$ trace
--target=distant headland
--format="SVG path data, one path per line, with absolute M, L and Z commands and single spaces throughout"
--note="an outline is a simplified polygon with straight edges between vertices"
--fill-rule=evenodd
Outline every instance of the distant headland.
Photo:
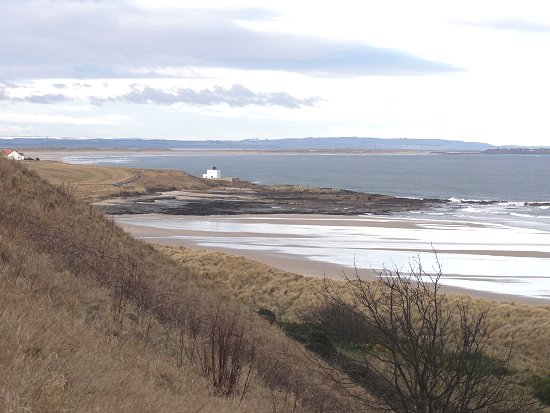
M 438 139 L 388 139 L 365 137 L 317 137 L 270 139 L 218 140 L 195 140 L 191 141 L 179 140 L 127 138 L 64 138 L 42 137 L 5 137 L 0 139 L 0 147 L 55 149 L 97 149 L 101 150 L 130 149 L 136 150 L 145 149 L 180 150 L 230 150 L 253 151 L 286 151 L 290 150 L 305 151 L 438 151 L 479 152 L 496 147 L 485 143 Z

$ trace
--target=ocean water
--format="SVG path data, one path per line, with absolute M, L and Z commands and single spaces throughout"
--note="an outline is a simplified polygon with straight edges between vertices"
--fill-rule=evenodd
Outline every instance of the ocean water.
M 154 155 L 132 154 L 127 156 L 107 155 L 66 156 L 63 160 L 70 163 L 94 163 L 100 165 L 115 165 L 142 168 L 181 169 L 200 177 L 206 170 L 214 166 L 221 170 L 222 176 L 239 178 L 244 180 L 268 184 L 298 184 L 345 189 L 404 197 L 503 201 L 512 202 L 550 202 L 550 156 L 540 155 L 373 155 L 351 154 L 240 154 Z
M 214 165 L 226 176 L 267 184 L 296 184 L 338 188 L 407 197 L 448 199 L 448 203 L 427 210 L 406 212 L 384 217 L 347 217 L 337 224 L 326 219 L 297 218 L 291 223 L 288 218 L 269 217 L 156 217 L 146 216 L 114 217 L 120 222 L 174 230 L 173 240 L 189 241 L 206 248 L 223 248 L 235 251 L 259 251 L 272 255 L 290 256 L 349 267 L 355 263 L 364 269 L 395 265 L 403 269 L 414 257 L 420 257 L 428 268 L 435 265 L 431 247 L 436 248 L 444 273 L 442 284 L 476 290 L 550 299 L 550 156 L 524 155 L 339 155 L 302 154 L 146 155 L 66 156 L 65 162 L 124 166 L 142 168 L 181 169 L 199 177 Z

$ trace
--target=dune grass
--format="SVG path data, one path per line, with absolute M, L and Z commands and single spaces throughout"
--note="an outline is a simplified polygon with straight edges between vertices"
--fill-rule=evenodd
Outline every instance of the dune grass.
M 296 321 L 297 312 L 322 302 L 323 298 L 318 292 L 323 289 L 323 283 L 328 282 L 344 296 L 351 296 L 350 286 L 342 281 L 306 277 L 276 269 L 252 260 L 219 252 L 193 249 L 183 247 L 155 246 L 158 250 L 191 269 L 202 277 L 204 285 L 224 292 L 237 298 L 255 311 L 265 308 L 275 313 L 280 321 Z M 491 345 L 498 350 L 506 349 L 509 345 L 513 345 L 512 366 L 519 370 L 527 372 L 542 372 L 550 370 L 550 358 L 546 356 L 550 348 L 550 305 L 538 306 L 506 302 L 489 301 L 464 295 L 449 296 L 452 303 L 462 299 L 470 306 L 479 307 L 490 304 L 489 320 Z
M 68 186 L 51 186 L 23 166 L 0 159 L 0 316 L 0 410 L 9 411 L 246 411 L 250 412 L 285 411 L 355 411 L 354 402 L 325 382 L 321 373 L 311 367 L 310 358 L 300 346 L 236 300 L 204 287 L 200 276 L 144 243 L 134 240 L 101 214 L 78 200 Z
M 69 185 L 57 171 L 40 171 L 57 186 L 50 186 L 19 165 L 0 160 L 0 260 L 0 287 L 10 299 L 0 303 L 0 330 L 8 337 L 1 359 L 0 403 L 8 403 L 6 409 L 59 410 L 76 405 L 80 411 L 103 410 L 112 402 L 115 410 L 177 410 L 184 406 L 195 406 L 201 411 L 354 411 L 355 405 L 346 396 L 331 389 L 320 373 L 313 370 L 303 349 L 253 313 L 263 308 L 273 311 L 280 320 L 294 321 L 296 312 L 320 301 L 321 280 L 277 270 L 256 262 L 222 253 L 170 247 L 153 247 L 134 240 L 79 199 L 89 200 L 113 195 L 111 179 L 125 178 L 133 184 L 125 188 L 141 193 L 157 189 L 211 189 L 210 184 L 178 172 L 148 172 L 138 176 L 82 177 L 78 183 Z M 550 340 L 550 306 L 532 306 L 514 303 L 493 302 L 489 316 L 491 346 L 497 350 L 506 348 L 513 342 L 512 367 L 525 375 L 550 372 L 550 360 L 547 356 Z M 192 354 L 193 343 L 205 346 L 204 334 L 221 313 L 223 320 L 235 316 L 246 343 L 254 343 L 254 365 L 251 384 L 242 401 L 237 397 L 224 398 Z M 339 281 L 328 281 L 344 295 L 350 294 L 349 286 Z M 469 306 L 484 306 L 487 300 L 463 296 Z M 135 403 L 129 401 L 138 390 L 145 395 Z M 192 324 L 198 321 L 203 325 L 198 331 Z M 193 342 L 194 334 L 203 335 Z M 99 189 L 102 185 L 109 188 L 103 192 Z
M 13 241 L 7 242 L 3 230 L 0 236 L 0 281 L 2 297 L 0 310 L 0 411 L 126 411 L 139 412 L 162 411 L 269 411 L 269 405 L 261 387 L 253 387 L 250 396 L 240 403 L 238 399 L 223 399 L 215 396 L 207 380 L 187 365 L 177 367 L 171 360 L 170 349 L 157 339 L 167 333 L 158 323 L 149 326 L 149 340 L 143 340 L 146 328 L 130 322 L 123 329 L 117 329 L 111 321 L 110 312 L 111 303 L 109 291 L 66 271 L 59 271 L 48 256 L 22 247 Z

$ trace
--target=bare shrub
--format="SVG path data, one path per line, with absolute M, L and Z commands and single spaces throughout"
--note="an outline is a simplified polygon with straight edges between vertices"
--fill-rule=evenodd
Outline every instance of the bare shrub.
M 209 305 L 220 301 L 221 295 L 204 289 L 193 272 L 177 265 L 151 248 L 132 239 L 112 223 L 76 199 L 72 201 L 19 166 L 8 165 L 0 159 L 0 231 L 5 231 L 10 240 L 16 233 L 22 244 L 49 259 L 51 268 L 60 274 L 71 275 L 75 283 L 93 285 L 110 294 L 112 301 L 106 301 L 104 324 L 98 321 L 112 343 L 119 343 L 117 347 L 122 351 L 135 339 L 146 338 L 144 350 L 155 348 L 169 355 L 175 366 L 185 367 L 189 365 L 187 358 L 195 357 L 195 364 L 208 374 L 208 379 L 222 395 L 248 394 L 249 387 L 258 388 L 257 384 L 271 392 L 276 400 L 284 400 L 284 406 L 296 405 L 303 411 L 349 411 L 347 399 L 324 383 L 321 376 L 313 373 L 304 356 L 281 332 L 228 300 L 223 300 L 224 306 Z M 2 279 L 4 271 L 17 273 L 16 262 L 13 258 L 6 248 L 0 246 L 1 259 L 9 262 L 0 272 Z M 47 280 L 51 271 L 36 270 L 42 280 Z M 71 312 L 80 315 L 79 302 L 75 300 Z M 107 324 L 114 322 L 118 331 L 115 335 Z M 194 354 L 189 349 L 193 339 L 196 344 Z M 128 320 L 137 322 L 130 330 Z M 187 373 L 183 367 L 177 374 Z M 37 287 L 38 294 L 46 293 Z M 243 406 L 248 404 L 241 396 Z M 175 351 L 180 350 L 179 360 Z M 135 328 L 139 324 L 144 326 L 140 329 Z M 251 377 L 258 377 L 258 383 Z
M 367 341 L 372 339 L 373 331 L 363 318 L 358 315 L 347 306 L 337 301 L 328 301 L 314 306 L 306 310 L 298 311 L 298 317 L 301 321 L 326 333 L 330 333 L 332 339 L 338 341 Z
M 190 329 L 191 339 L 188 348 L 188 353 L 191 361 L 205 377 L 210 379 L 215 389 L 226 397 L 238 392 L 244 396 L 249 386 L 255 357 L 255 346 L 245 336 L 245 326 L 236 314 L 224 309 L 218 304 L 214 309 L 204 314 L 202 320 L 195 316 L 190 321 Z
M 508 366 L 510 350 L 496 354 L 489 351 L 487 323 L 488 306 L 477 310 L 467 307 L 463 301 L 452 306 L 440 288 L 441 268 L 437 268 L 434 274 L 427 274 L 418 259 L 406 274 L 396 268 L 379 270 L 377 283 L 362 280 L 356 269 L 354 277 L 345 277 L 353 292 L 353 300 L 345 300 L 326 282 L 323 292 L 327 303 L 304 314 L 304 320 L 319 328 L 342 330 L 338 322 L 347 314 L 346 328 L 358 330 L 359 342 L 367 344 L 351 355 L 339 354 L 328 359 L 334 371 L 347 374 L 349 381 L 328 373 L 339 386 L 345 387 L 359 383 L 370 391 L 377 399 L 365 398 L 360 400 L 368 407 L 397 412 L 489 412 L 515 413 L 536 411 L 536 407 L 511 375 Z M 353 334 L 347 337 L 353 339 Z
M 60 195 L 68 200 L 73 201 L 75 200 L 76 186 L 75 184 L 63 182 L 58 186 L 57 190 Z

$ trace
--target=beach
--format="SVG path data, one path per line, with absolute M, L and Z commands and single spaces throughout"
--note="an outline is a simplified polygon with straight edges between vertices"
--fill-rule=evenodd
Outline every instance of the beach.
M 375 271 L 387 267 L 407 272 L 411 263 L 419 259 L 427 272 L 437 272 L 436 251 L 443 275 L 440 283 L 447 289 L 469 294 L 505 300 L 547 304 L 550 296 L 550 205 L 544 203 L 471 200 L 453 198 L 446 200 L 407 198 L 336 189 L 297 185 L 261 185 L 239 180 L 227 181 L 205 181 L 181 171 L 167 170 L 133 169 L 128 167 L 73 165 L 54 162 L 32 162 L 28 165 L 58 186 L 70 182 L 78 196 L 85 197 L 134 236 L 151 243 L 220 251 L 253 259 L 279 269 L 307 276 L 341 278 L 344 273 L 353 275 L 356 266 L 362 277 L 374 278 Z
M 550 276 L 546 275 L 550 266 L 550 234 L 543 230 L 515 227 L 498 224 L 435 218 L 431 219 L 390 216 L 260 215 L 221 216 L 169 216 L 158 214 L 113 216 L 114 220 L 135 237 L 151 243 L 209 249 L 244 256 L 283 270 L 316 277 L 342 278 L 343 273 L 353 275 L 356 266 L 362 277 L 373 278 L 376 270 L 385 267 L 408 271 L 409 265 L 419 258 L 425 271 L 431 274 L 438 269 L 435 251 L 443 273 L 440 283 L 451 291 L 465 292 L 494 299 L 514 300 L 532 303 L 547 304 L 550 297 Z
M 434 250 L 442 268 L 441 284 L 447 289 L 463 293 L 513 301 L 526 301 L 547 304 L 550 297 L 550 206 L 545 203 L 503 202 L 452 199 L 446 200 L 403 198 L 344 190 L 296 185 L 264 185 L 241 181 L 205 181 L 179 171 L 103 167 L 43 162 L 33 162 L 28 164 L 59 186 L 71 179 L 76 184 L 76 194 L 94 200 L 94 204 L 137 238 L 152 243 L 218 251 L 247 257 L 283 270 L 308 276 L 338 278 L 344 273 L 353 275 L 356 265 L 362 277 L 375 277 L 375 271 L 385 267 L 408 271 L 411 263 L 419 258 L 427 272 L 437 271 Z

